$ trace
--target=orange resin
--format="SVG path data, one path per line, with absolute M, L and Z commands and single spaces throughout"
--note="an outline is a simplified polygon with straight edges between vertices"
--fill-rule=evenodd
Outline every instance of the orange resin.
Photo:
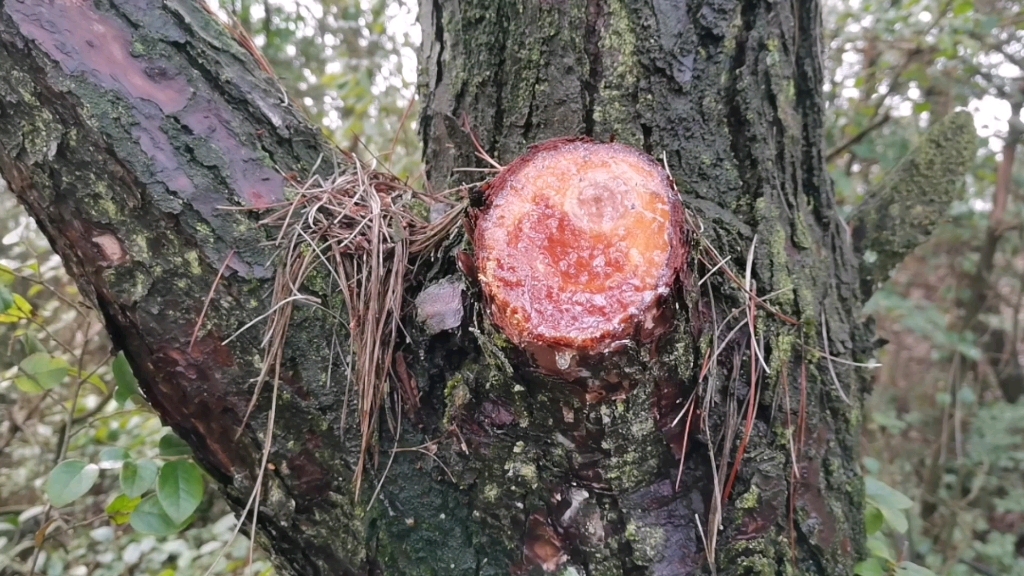
M 474 238 L 477 272 L 495 322 L 517 345 L 530 347 L 537 345 L 585 353 L 610 351 L 634 335 L 670 290 L 683 261 L 682 206 L 665 170 L 650 157 L 625 145 L 599 143 L 587 140 L 556 140 L 539 145 L 502 171 L 489 188 L 489 203 L 476 225 Z

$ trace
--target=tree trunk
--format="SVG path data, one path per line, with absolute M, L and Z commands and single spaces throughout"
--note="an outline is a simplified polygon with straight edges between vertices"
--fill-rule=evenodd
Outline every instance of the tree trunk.
M 851 366 L 825 360 L 821 352 L 862 361 L 870 354 L 869 331 L 859 322 L 855 264 L 824 167 L 820 10 L 819 2 L 618 0 L 528 2 L 476 0 L 421 2 L 425 40 L 421 58 L 427 88 L 422 126 L 433 186 L 439 190 L 461 181 L 455 167 L 483 166 L 457 120 L 466 120 L 488 153 L 500 163 L 508 163 L 533 142 L 572 133 L 638 146 L 666 162 L 686 205 L 703 223 L 700 242 L 716 248 L 741 278 L 752 245 L 752 281 L 759 295 L 776 294 L 770 301 L 778 314 L 759 310 L 756 335 L 771 370 L 760 379 L 757 413 L 736 489 L 726 507 L 716 555 L 719 573 L 849 574 L 861 551 L 863 506 L 857 459 L 863 379 Z M 613 417 L 603 405 L 582 408 L 593 442 L 586 460 L 610 478 L 611 493 L 598 496 L 598 507 L 608 528 L 604 545 L 577 544 L 572 557 L 593 573 L 683 574 L 700 571 L 707 563 L 704 547 L 714 477 L 706 436 L 689 448 L 679 490 L 673 490 L 679 459 L 673 429 L 660 420 L 666 399 L 685 400 L 694 389 L 710 401 L 710 434 L 729 428 L 727 414 L 735 399 L 727 390 L 729 381 L 749 383 L 750 356 L 699 382 L 714 323 L 723 323 L 722 337 L 736 324 L 725 316 L 745 304 L 735 285 L 713 276 L 680 312 L 678 331 L 667 351 L 680 390 L 664 390 L 657 371 L 624 401 Z M 542 457 L 542 476 L 566 484 L 586 484 L 577 464 L 564 465 Z M 750 387 L 739 383 L 730 392 L 745 399 Z M 742 431 L 726 447 L 735 457 Z M 799 474 L 792 476 L 794 443 Z M 797 400 L 805 392 L 806 406 L 802 415 Z M 673 419 L 683 405 L 669 403 Z
M 855 259 L 836 211 L 823 157 L 819 3 L 815 0 L 710 0 L 689 3 L 666 0 L 433 0 L 422 4 L 424 112 L 422 127 L 434 189 L 462 183 L 464 167 L 481 166 L 463 119 L 493 158 L 508 164 L 531 143 L 557 136 L 584 135 L 631 144 L 665 160 L 691 217 L 694 249 L 674 307 L 676 328 L 638 355 L 627 392 L 602 400 L 532 370 L 488 320 L 474 278 L 460 275 L 455 260 L 461 235 L 408 282 L 411 296 L 441 280 L 457 282 L 467 304 L 458 329 L 434 331 L 407 314 L 403 358 L 419 394 L 419 409 L 400 419 L 400 437 L 382 424 L 378 454 L 357 497 L 352 481 L 359 454 L 358 413 L 345 417 L 346 369 L 332 352 L 332 339 L 348 336 L 319 308 L 297 307 L 291 326 L 258 527 L 283 574 L 504 574 L 561 570 L 589 575 L 709 573 L 712 560 L 721 574 L 849 574 L 863 547 L 863 501 L 857 454 L 864 379 L 857 369 L 829 358 L 863 361 L 870 353 L 869 331 L 857 318 L 860 302 Z M 272 401 L 266 389 L 248 422 L 242 422 L 260 367 L 259 328 L 225 339 L 268 310 L 274 261 L 256 213 L 221 207 L 259 207 L 283 200 L 287 174 L 306 176 L 331 149 L 219 25 L 189 0 L 0 0 L 0 176 L 32 214 L 129 359 L 148 401 L 189 445 L 234 506 L 244 507 L 257 476 Z M 188 345 L 210 289 L 227 261 L 195 346 Z M 703 408 L 676 422 L 691 394 Z M 337 295 L 306 285 L 324 303 L 338 302 Z M 712 249 L 729 261 L 714 270 Z M 752 301 L 740 283 L 766 301 Z

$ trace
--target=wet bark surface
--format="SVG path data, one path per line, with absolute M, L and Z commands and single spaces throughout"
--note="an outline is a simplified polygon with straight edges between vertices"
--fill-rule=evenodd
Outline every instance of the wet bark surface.
M 665 160 L 688 209 L 703 228 L 693 242 L 717 248 L 742 279 L 748 251 L 753 244 L 752 280 L 777 313 L 758 310 L 754 339 L 765 356 L 749 443 L 723 516 L 716 557 L 719 574 L 848 574 L 862 547 L 862 489 L 856 462 L 863 379 L 848 364 L 827 363 L 823 353 L 859 361 L 869 353 L 866 328 L 860 324 L 855 262 L 835 210 L 821 150 L 820 16 L 818 2 L 553 0 L 536 2 L 435 0 L 423 2 L 423 131 L 432 181 L 439 190 L 457 182 L 455 168 L 477 166 L 470 137 L 458 126 L 464 116 L 497 161 L 508 163 L 529 144 L 549 137 L 583 135 L 631 144 Z M 700 574 L 709 570 L 702 535 L 716 490 L 711 456 L 734 455 L 743 433 L 723 440 L 717 433 L 735 426 L 750 391 L 751 339 L 745 329 L 719 352 L 717 367 L 700 376 L 718 327 L 746 298 L 721 272 L 697 283 L 709 269 L 694 252 L 671 309 L 677 326 L 652 346 L 634 346 L 618 358 L 614 386 L 567 383 L 543 375 L 487 321 L 471 271 L 459 272 L 457 253 L 473 247 L 460 234 L 410 281 L 406 332 L 393 395 L 408 400 L 382 421 L 378 456 L 357 498 L 351 482 L 360 444 L 354 410 L 343 420 L 345 368 L 330 347 L 347 333 L 327 312 L 297 307 L 277 402 L 276 429 L 259 525 L 264 542 L 285 574 L 503 574 L 575 569 L 578 574 Z M 0 0 L 0 176 L 31 212 L 133 366 L 147 399 L 183 438 L 235 506 L 244 505 L 255 480 L 271 401 L 266 391 L 247 425 L 242 421 L 259 369 L 261 329 L 222 342 L 268 309 L 275 266 L 256 212 L 226 209 L 264 206 L 283 199 L 288 174 L 306 175 L 330 148 L 218 24 L 188 0 Z M 707 400 L 708 435 L 675 419 L 695 389 Z M 195 347 L 188 342 L 218 270 L 228 262 Z M 324 284 L 305 287 L 337 314 L 345 311 Z M 799 476 L 792 475 L 791 436 L 797 440 Z M 676 471 L 685 452 L 682 482 L 676 487 Z M 844 403 L 831 371 L 852 403 Z

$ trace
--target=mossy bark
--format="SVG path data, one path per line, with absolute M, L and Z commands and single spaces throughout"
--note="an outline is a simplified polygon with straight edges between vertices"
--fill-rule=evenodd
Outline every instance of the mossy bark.
M 475 165 L 471 140 L 458 126 L 464 113 L 490 153 L 505 163 L 538 139 L 579 134 L 627 142 L 665 159 L 687 206 L 705 226 L 697 242 L 714 246 L 741 276 L 748 249 L 753 245 L 752 279 L 780 316 L 760 309 L 755 329 L 768 366 L 746 455 L 718 537 L 717 568 L 723 574 L 848 574 L 862 547 L 862 489 L 856 462 L 863 377 L 847 364 L 827 363 L 820 349 L 845 359 L 864 360 L 869 353 L 868 329 L 860 323 L 855 259 L 835 210 L 821 150 L 820 14 L 818 2 L 618 0 L 424 1 L 423 128 L 432 180 L 438 189 L 455 180 L 455 168 Z M 502 574 L 537 571 L 554 549 L 561 571 L 595 575 L 705 573 L 708 568 L 697 519 L 705 526 L 712 492 L 711 445 L 721 457 L 721 441 L 693 432 L 680 489 L 674 487 L 681 425 L 670 423 L 698 385 L 713 402 L 707 417 L 713 431 L 722 429 L 727 407 L 744 399 L 751 361 L 743 332 L 723 353 L 719 369 L 697 384 L 716 323 L 744 301 L 742 292 L 718 273 L 701 286 L 686 280 L 675 305 L 678 329 L 625 364 L 633 389 L 619 398 L 590 403 L 578 390 L 525 369 L 521 356 L 482 314 L 477 287 L 457 271 L 458 237 L 410 283 L 411 295 L 443 278 L 463 284 L 466 304 L 461 327 L 432 334 L 408 315 L 403 355 L 420 397 L 418 411 L 402 415 L 399 439 L 382 425 L 379 457 L 357 498 L 351 482 L 359 448 L 354 410 L 340 435 L 347 372 L 330 345 L 347 337 L 326 312 L 298 307 L 292 325 L 259 528 L 283 574 Z M 254 483 L 271 401 L 266 390 L 249 424 L 241 425 L 261 360 L 258 327 L 223 345 L 224 339 L 267 310 L 274 269 L 256 213 L 222 208 L 263 206 L 284 198 L 285 173 L 305 175 L 330 148 L 208 14 L 188 0 L 0 0 L 0 175 L 34 217 L 126 353 L 148 400 L 183 438 L 235 506 L 244 504 Z M 806 423 L 796 477 L 791 474 L 790 441 L 802 391 L 806 391 Z M 225 259 L 228 263 L 194 348 L 188 343 L 213 281 Z M 335 309 L 342 299 L 314 281 L 306 288 Z M 852 404 L 845 403 L 830 376 L 832 369 Z M 706 269 L 694 259 L 691 276 Z

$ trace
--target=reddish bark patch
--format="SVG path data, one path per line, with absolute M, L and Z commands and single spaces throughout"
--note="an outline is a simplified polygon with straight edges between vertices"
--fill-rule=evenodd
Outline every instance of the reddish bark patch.
M 484 401 L 481 405 L 477 420 L 482 424 L 491 428 L 502 429 L 514 424 L 517 420 L 516 416 L 510 407 L 505 403 L 496 399 L 489 399 Z
M 502 171 L 488 189 L 488 204 L 474 227 L 476 269 L 494 321 L 514 343 L 537 354 L 548 348 L 558 369 L 570 369 L 575 355 L 601 353 L 621 348 L 628 338 L 651 338 L 659 308 L 677 278 L 687 250 L 683 236 L 683 208 L 669 176 L 652 158 L 628 146 L 595 142 L 585 139 L 562 139 L 539 144 Z
M 837 530 L 834 515 L 829 507 L 821 487 L 821 462 L 809 456 L 800 466 L 801 479 L 796 480 L 796 503 L 807 515 L 806 520 L 801 523 L 803 530 L 813 538 L 816 544 L 825 549 L 831 548 L 837 536 Z
M 223 156 L 231 183 L 239 198 L 252 207 L 264 207 L 283 200 L 284 179 L 247 145 L 243 144 L 233 129 L 234 112 L 226 102 L 207 96 L 194 97 L 195 92 L 183 74 L 162 62 L 147 58 L 136 57 L 131 54 L 133 38 L 129 29 L 117 19 L 97 11 L 93 3 L 77 0 L 24 0 L 5 4 L 5 8 L 26 36 L 32 39 L 69 74 L 85 76 L 97 85 L 122 95 L 133 107 L 138 124 L 131 131 L 152 163 L 155 174 L 167 187 L 191 203 L 200 213 L 209 218 L 219 206 L 227 205 L 226 194 L 213 191 L 197 194 L 195 185 L 181 166 L 170 140 L 160 127 L 168 115 L 177 114 L 194 135 L 210 142 Z
M 568 558 L 565 552 L 565 545 L 548 520 L 546 512 L 541 511 L 531 514 L 528 520 L 524 546 L 524 556 L 527 564 L 540 567 L 547 572 L 555 572 Z
M 166 135 L 160 130 L 159 121 L 139 115 L 140 125 L 132 129 L 132 134 L 138 141 L 140 146 L 153 163 L 153 168 L 156 175 L 170 190 L 187 198 L 196 191 L 192 181 L 180 166 L 175 155 L 172 145 Z
M 212 467 L 223 476 L 231 478 L 235 471 L 250 469 L 249 463 L 239 459 L 241 452 L 236 445 L 237 424 L 240 420 L 238 403 L 223 383 L 224 374 L 211 370 L 225 360 L 214 353 L 215 362 L 210 362 L 203 352 L 209 351 L 210 345 L 207 338 L 197 342 L 191 355 L 175 347 L 164 345 L 155 350 L 140 375 L 153 383 L 147 390 L 147 398 L 158 410 L 164 421 L 193 444 L 203 445 L 205 449 L 197 450 L 197 455 L 203 456 L 204 464 Z
M 5 3 L 5 8 L 26 36 L 33 39 L 69 74 L 83 74 L 102 87 L 118 92 L 134 100 L 141 99 L 156 103 L 165 115 L 181 110 L 189 100 L 192 90 L 184 79 L 152 67 L 156 65 L 131 56 L 132 35 L 120 21 L 97 12 L 92 2 L 80 0 L 24 0 Z
M 230 368 L 235 366 L 235 359 L 231 349 L 222 344 L 224 335 L 215 330 L 211 330 L 202 337 L 197 339 L 191 350 L 191 356 L 197 360 L 205 360 L 212 366 L 216 366 L 220 368 Z
M 675 458 L 682 458 L 687 438 L 685 427 L 689 419 L 692 429 L 697 427 L 693 426 L 694 420 L 684 415 L 679 417 L 685 406 L 681 383 L 669 380 L 660 380 L 656 383 L 655 392 L 652 398 L 652 413 L 657 426 L 662 433 Z M 696 437 L 696 430 L 691 430 L 691 437 Z
M 315 452 L 308 447 L 304 447 L 300 452 L 290 457 L 287 461 L 288 473 L 294 479 L 290 485 L 292 494 L 309 503 L 324 497 L 330 489 L 330 474 L 320 465 Z
M 409 369 L 403 353 L 399 352 L 394 355 L 394 371 L 398 378 L 400 384 L 399 389 L 405 411 L 413 422 L 419 422 L 420 396 L 419 386 L 415 378 Z
M 775 507 L 769 504 L 763 504 L 755 510 L 750 511 L 747 515 L 743 516 L 735 536 L 736 540 L 743 541 L 756 540 L 762 538 L 767 533 L 776 529 L 776 523 L 779 517 L 778 512 Z
M 117 237 L 109 233 L 93 236 L 92 241 L 94 245 L 98 248 L 99 254 L 102 259 L 101 264 L 106 267 L 111 267 L 121 265 L 129 261 L 128 255 L 123 245 Z
M 192 102 L 179 116 L 182 121 L 196 136 L 205 138 L 219 150 L 226 160 L 231 182 L 240 198 L 246 201 L 249 206 L 261 208 L 284 200 L 285 178 L 276 171 L 264 165 L 264 159 L 258 156 L 250 146 L 243 144 L 235 133 L 232 124 L 234 113 L 226 103 L 202 98 Z

